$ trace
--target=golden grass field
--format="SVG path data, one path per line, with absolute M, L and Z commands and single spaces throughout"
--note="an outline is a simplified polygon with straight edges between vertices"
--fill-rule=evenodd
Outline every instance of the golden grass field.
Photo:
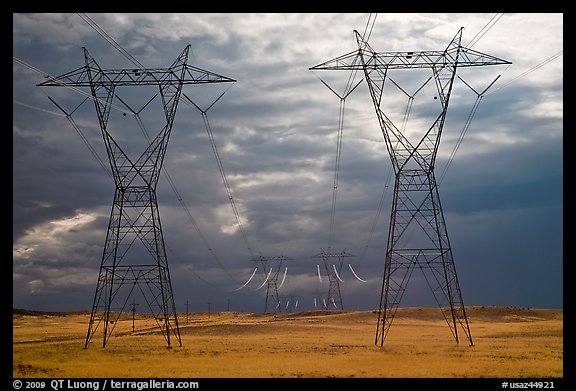
M 130 314 L 118 323 L 105 349 L 101 347 L 102 329 L 98 330 L 87 350 L 83 348 L 90 314 L 26 315 L 13 313 L 13 377 L 110 378 L 347 378 L 563 378 L 563 309 L 520 309 L 512 307 L 468 307 L 467 312 L 474 344 L 470 347 L 464 337 L 457 345 L 438 308 L 399 308 L 383 348 L 374 345 L 377 316 L 376 311 L 314 311 L 284 314 L 265 314 L 234 312 L 200 313 L 179 316 L 182 347 L 174 339 L 170 350 L 152 318 L 137 314 L 133 334 Z

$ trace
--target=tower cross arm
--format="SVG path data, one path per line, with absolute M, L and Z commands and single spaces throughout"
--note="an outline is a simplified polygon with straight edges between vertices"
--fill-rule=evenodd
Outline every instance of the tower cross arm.
M 69 72 L 60 76 L 51 78 L 37 85 L 40 86 L 59 86 L 90 87 L 91 83 L 97 82 L 100 86 L 125 86 L 156 85 L 167 82 L 187 84 L 197 84 L 231 82 L 236 82 L 236 80 L 219 74 L 186 64 L 182 64 L 176 67 L 148 69 L 137 68 L 104 70 L 96 67 L 91 67 L 85 66 Z
M 359 56 L 361 52 L 359 50 L 355 50 L 355 51 L 345 54 L 317 65 L 309 68 L 309 70 L 362 70 L 363 68 L 361 62 L 359 62 Z
M 310 68 L 310 70 L 339 70 L 390 69 L 432 68 L 446 64 L 454 64 L 459 67 L 481 66 L 511 64 L 511 62 L 506 60 L 470 49 L 461 46 L 457 52 L 453 50 L 443 51 L 409 51 L 387 52 L 371 52 L 364 49 L 360 49 L 354 52 L 346 54 Z M 364 57 L 364 62 L 355 60 L 360 56 Z
M 493 56 L 459 46 L 458 50 L 434 51 L 413 51 L 391 52 L 383 52 L 379 53 L 363 51 L 364 65 L 367 69 L 402 69 L 425 68 L 434 68 L 439 66 L 448 65 L 463 67 L 495 65 L 510 64 L 510 62 Z
M 512 64 L 509 61 L 459 45 L 455 39 L 445 50 L 409 51 L 400 51 L 378 52 L 374 51 L 356 30 L 355 32 L 359 47 L 357 51 L 350 52 L 322 63 L 308 69 L 311 70 L 355 70 L 396 69 L 427 68 L 434 68 L 445 65 L 461 67 Z M 461 35 L 461 30 L 457 36 Z

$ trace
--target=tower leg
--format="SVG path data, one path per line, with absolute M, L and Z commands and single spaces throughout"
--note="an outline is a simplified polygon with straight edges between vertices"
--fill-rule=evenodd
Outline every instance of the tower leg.
M 131 296 L 138 293 L 143 297 L 162 332 L 169 348 L 171 345 L 171 335 L 175 336 L 181 346 L 181 341 L 177 316 L 156 200 L 152 190 L 130 189 L 123 191 L 116 189 L 100 270 L 85 346 L 87 346 L 101 323 L 103 323 L 103 348 L 107 343 Z M 138 241 L 148 250 L 148 254 L 134 251 L 132 255 L 129 251 Z
M 415 268 L 420 269 L 457 343 L 459 342 L 458 325 L 462 328 L 471 346 L 472 339 L 458 281 L 434 174 L 430 172 L 407 170 L 396 175 L 383 280 L 375 344 L 382 346 L 386 337 L 409 280 Z

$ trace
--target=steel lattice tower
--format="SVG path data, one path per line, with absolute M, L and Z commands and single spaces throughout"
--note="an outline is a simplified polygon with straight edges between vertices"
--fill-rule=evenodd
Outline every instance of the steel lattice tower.
M 421 270 L 443 314 L 457 343 L 459 342 L 458 325 L 462 328 L 469 342 L 473 346 L 472 338 L 458 280 L 435 177 L 434 166 L 457 69 L 461 67 L 473 67 L 506 64 L 510 62 L 461 46 L 462 27 L 444 50 L 430 51 L 375 52 L 359 33 L 354 31 L 359 49 L 315 66 L 310 70 L 338 70 L 363 71 L 395 174 L 395 181 L 378 320 L 376 332 L 375 344 L 382 346 L 413 271 L 416 267 Z M 384 85 L 388 81 L 403 91 L 410 99 L 410 105 L 416 93 L 410 97 L 391 77 L 393 71 L 409 69 L 429 70 L 433 73 L 428 80 L 434 80 L 436 89 L 434 99 L 435 105 L 432 125 L 421 130 L 418 136 L 409 140 L 403 124 L 399 126 L 392 121 L 384 103 Z
M 90 89 L 115 184 L 115 191 L 85 345 L 86 349 L 101 323 L 103 327 L 103 348 L 107 344 L 117 321 L 135 290 L 139 291 L 146 301 L 158 324 L 169 347 L 171 347 L 171 334 L 182 345 L 156 195 L 156 190 L 183 85 L 228 82 L 236 82 L 234 80 L 187 64 L 190 45 L 188 45 L 169 68 L 141 69 L 115 69 L 103 70 L 83 47 L 85 66 L 40 84 L 38 86 L 59 86 Z M 148 140 L 147 148 L 136 158 L 131 157 L 120 144 L 121 136 L 114 137 L 110 131 L 109 116 L 115 99 L 136 115 L 148 106 L 159 95 L 163 112 L 160 129 L 156 136 Z M 137 112 L 133 110 L 117 94 L 122 87 L 149 86 L 158 87 L 157 93 Z
M 277 256 L 266 256 L 260 255 L 252 260 L 261 263 L 264 274 L 266 277 L 264 282 L 258 289 L 266 284 L 267 287 L 264 312 L 268 312 L 269 304 L 274 304 L 274 308 L 278 310 L 278 312 L 282 312 L 282 308 L 281 299 L 278 290 L 283 286 L 287 272 L 287 266 L 285 268 L 282 280 L 279 287 L 278 284 L 278 279 L 281 272 L 283 262 L 290 259 L 283 255 Z M 273 262 L 273 266 L 269 264 Z
M 328 292 L 324 303 L 324 309 L 328 309 L 331 301 L 336 309 L 343 310 L 343 305 L 340 287 L 340 282 L 343 282 L 340 276 L 343 265 L 344 258 L 350 257 L 354 257 L 354 255 L 348 253 L 344 250 L 340 253 L 325 252 L 322 248 L 321 252 L 313 257 L 318 258 L 322 258 L 325 270 L 328 276 L 329 284 Z M 337 263 L 332 263 L 332 268 L 329 267 L 330 258 L 337 258 Z M 320 277 L 320 273 L 318 269 L 318 273 Z

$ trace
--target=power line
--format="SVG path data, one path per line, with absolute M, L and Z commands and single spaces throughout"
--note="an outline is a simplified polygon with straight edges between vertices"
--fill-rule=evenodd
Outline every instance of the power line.
M 467 131 L 474 116 L 483 97 L 495 92 L 504 88 L 513 82 L 540 68 L 557 58 L 563 54 L 563 49 L 545 60 L 514 78 L 497 88 L 488 92 L 488 89 L 498 80 L 499 76 L 481 93 L 478 93 L 461 78 L 459 77 L 465 84 L 477 94 L 477 98 L 460 134 L 449 158 L 441 174 L 438 184 L 441 184 L 449 167 L 450 167 Z
M 53 111 L 35 106 L 22 102 L 18 100 L 13 99 L 13 103 L 26 107 L 47 113 L 62 117 L 66 117 L 66 115 L 55 111 Z
M 329 232 L 328 248 L 330 248 L 332 244 L 334 235 L 335 217 L 337 194 L 338 190 L 339 174 L 341 155 L 341 148 L 343 132 L 344 114 L 344 105 L 345 99 L 340 99 L 339 114 L 339 118 L 337 136 L 337 146 L 336 153 L 334 174 L 333 185 L 333 191 L 331 213 Z
M 373 13 L 370 13 L 367 21 L 363 35 L 364 39 L 367 41 L 368 41 L 370 37 L 374 27 L 374 25 L 376 21 L 377 14 L 374 14 L 373 20 L 372 17 Z M 370 31 L 368 33 L 368 25 L 370 24 L 370 20 L 372 20 L 372 23 L 370 27 Z
M 488 92 L 487 91 L 500 76 L 496 80 L 480 94 L 475 91 L 468 85 L 477 95 L 476 100 L 471 111 L 459 136 L 450 156 L 441 174 L 438 184 L 441 184 L 449 167 L 450 167 L 467 131 L 474 116 L 483 97 L 495 92 L 504 88 L 513 82 L 540 68 L 550 62 L 562 55 L 564 51 L 560 51 L 542 62 L 514 78 L 497 88 Z
M 72 117 L 72 113 L 68 113 L 50 97 L 46 96 L 63 114 L 27 104 L 13 100 L 15 103 L 40 111 L 59 116 L 64 117 L 69 121 L 81 139 L 107 175 L 113 180 L 115 179 L 107 168 L 102 159 L 83 132 Z M 18 63 L 46 76 L 47 74 L 32 66 L 14 57 L 14 60 Z M 88 98 L 88 97 L 76 107 L 75 112 Z
M 92 19 L 85 13 L 78 13 L 77 15 L 89 25 L 101 36 L 130 61 L 137 65 L 142 69 L 147 69 L 140 62 L 127 51 L 112 37 L 103 29 Z
M 233 196 L 232 191 L 227 178 L 226 173 L 215 142 L 213 133 L 211 129 L 206 110 L 202 114 L 202 115 L 214 154 L 216 158 L 221 177 L 234 214 L 236 220 L 243 239 L 251 257 L 254 257 L 253 251 L 248 239 L 243 225 Z
M 197 224 L 184 200 L 176 186 L 166 167 L 163 164 L 162 170 L 180 205 L 183 209 L 189 221 L 192 225 L 205 246 L 209 251 L 215 261 L 234 282 L 239 283 L 222 263 L 216 254 Z M 148 142 L 151 142 L 150 138 L 138 113 L 133 113 L 140 128 Z M 198 276 L 197 277 L 206 282 L 208 282 L 202 279 L 194 272 L 192 273 Z M 174 251 L 170 251 L 175 255 Z M 131 111 L 131 109 L 127 106 Z
M 54 77 L 34 66 L 14 56 L 13 57 L 13 61 L 39 74 L 53 82 L 57 83 L 62 86 L 73 91 L 93 100 L 101 104 L 106 105 L 107 103 L 102 101 L 98 98 L 86 92 L 57 79 Z M 124 109 L 112 104 L 109 104 L 110 107 L 120 112 L 124 113 Z
M 549 57 L 540 63 L 531 68 L 519 75 L 510 80 L 504 84 L 501 85 L 497 88 L 486 94 L 487 95 L 493 93 L 502 89 L 521 78 L 538 69 L 558 58 L 563 55 L 563 50 L 560 50 L 560 51 Z
M 389 183 L 392 177 L 393 171 L 391 165 L 387 177 L 385 180 L 385 184 L 378 204 L 376 213 L 373 220 L 368 237 L 367 241 L 363 249 L 358 262 L 361 262 L 364 258 L 366 254 L 368 248 L 371 242 L 379 219 L 382 211 L 385 200 L 389 187 Z
M 211 286 L 214 286 L 214 284 L 201 277 L 198 273 L 191 268 L 189 264 L 185 263 L 178 255 L 178 254 L 173 251 L 168 245 L 165 245 L 166 247 L 172 254 L 176 259 L 178 263 L 179 263 L 187 270 L 193 274 L 200 280 L 205 283 Z
M 468 117 L 456 143 L 446 164 L 442 172 L 438 181 L 438 186 L 442 183 L 447 171 L 451 165 L 458 150 L 468 129 L 473 118 L 477 110 L 483 95 L 478 95 L 471 111 Z
M 329 232 L 328 247 L 330 248 L 332 244 L 334 236 L 336 205 L 338 189 L 341 154 L 341 147 L 343 135 L 344 118 L 345 110 L 345 99 L 359 86 L 363 79 L 354 85 L 356 75 L 358 71 L 356 70 L 351 72 L 348 78 L 347 83 L 342 94 L 337 92 L 315 73 L 314 73 L 323 84 L 339 98 L 339 113 L 337 133 L 337 145 L 334 171 L 333 188 Z M 356 57 L 353 62 L 357 61 Z
M 449 158 L 445 166 L 438 182 L 439 186 L 442 182 L 444 177 L 448 169 L 451 165 L 456 153 L 458 150 L 469 127 L 482 99 L 490 88 L 493 86 L 500 77 L 500 75 L 494 79 L 482 92 L 478 92 L 459 76 L 457 77 L 478 96 L 477 97 L 472 109 L 465 123 L 457 141 Z
M 214 137 L 207 115 L 207 111 L 223 96 L 226 91 L 224 91 L 207 109 L 203 110 L 185 94 L 183 94 L 185 101 L 197 108 L 201 113 L 209 139 L 217 164 L 223 184 L 239 229 L 248 251 L 253 259 L 254 257 L 253 251 L 249 242 L 236 205 L 227 177 Z
M 504 14 L 502 13 L 500 14 L 495 14 L 487 23 L 472 39 L 466 46 L 468 48 L 472 48 L 472 46 L 476 44 L 495 24 Z M 498 18 L 495 20 L 493 19 Z
M 480 94 L 467 84 L 463 79 L 459 77 L 468 87 L 477 94 L 477 98 L 461 132 L 446 164 L 441 174 L 438 184 L 441 184 L 449 167 L 450 167 L 459 148 L 482 99 L 485 96 L 500 90 L 506 87 L 515 81 L 540 68 L 559 57 L 563 54 L 563 49 L 550 57 L 507 82 L 488 92 L 488 89 L 498 80 L 499 76 Z M 495 14 L 490 20 L 474 37 L 466 47 L 470 48 L 480 40 L 494 25 L 504 14 Z

